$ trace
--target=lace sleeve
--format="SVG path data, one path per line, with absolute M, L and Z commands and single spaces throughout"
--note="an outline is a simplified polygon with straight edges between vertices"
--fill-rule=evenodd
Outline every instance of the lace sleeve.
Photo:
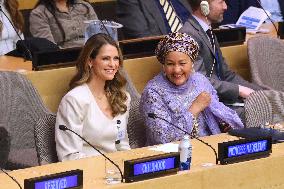
M 152 145 L 171 142 L 173 141 L 180 140 L 184 134 L 184 133 L 170 124 L 171 123 L 191 133 L 192 125 L 193 115 L 188 111 L 180 109 L 174 112 L 168 106 L 175 106 L 178 108 L 179 106 L 174 97 L 171 102 L 164 99 L 162 94 L 155 90 L 151 89 L 146 89 L 142 95 L 140 105 L 140 110 L 143 116 L 146 125 L 147 143 Z M 161 118 L 156 118 L 154 119 L 149 117 L 147 113 L 152 113 Z M 168 121 L 161 120 L 163 119 Z

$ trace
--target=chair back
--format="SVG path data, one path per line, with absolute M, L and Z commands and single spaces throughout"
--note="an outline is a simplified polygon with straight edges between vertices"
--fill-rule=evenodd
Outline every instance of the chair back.
M 271 90 L 264 90 L 262 91 L 257 91 L 251 94 L 245 101 L 245 111 L 246 127 L 258 127 L 263 126 L 267 123 L 272 124 L 283 122 L 284 122 L 284 92 L 277 91 Z
M 37 154 L 35 146 L 34 133 L 34 128 L 39 119 L 50 113 L 50 112 L 44 105 L 38 93 L 31 83 L 24 75 L 14 72 L 7 72 L 1 71 L 0 74 L 0 122 L 3 127 L 8 131 L 11 141 L 10 150 L 7 163 L 5 168 L 13 170 L 14 169 L 24 168 L 38 165 Z
M 41 165 L 58 162 L 57 151 L 56 153 L 55 133 L 55 127 L 56 117 L 53 113 L 42 118 L 36 123 L 34 132 L 35 134 L 35 141 L 37 153 L 38 157 L 39 165 Z
M 250 68 L 252 77 L 252 81 L 266 88 L 275 90 L 284 91 L 284 42 L 281 40 L 274 37 L 268 36 L 261 36 L 257 37 L 249 38 L 248 43 L 248 52 Z
M 146 142 L 146 135 L 144 123 L 140 112 L 139 109 L 140 98 L 141 96 L 138 92 L 129 75 L 125 70 L 126 69 L 121 69 L 120 71 L 121 75 L 125 78 L 127 82 L 126 85 L 126 91 L 130 94 L 131 100 L 128 120 L 127 129 L 129 140 L 130 147 L 133 148 L 144 147 Z
M 272 108 L 269 102 L 269 100 L 262 91 L 258 91 L 253 93 L 245 100 L 245 119 L 246 127 L 259 127 L 264 125 L 267 123 L 271 123 L 272 121 Z
M 132 101 L 131 102 L 129 114 L 129 117 L 128 122 L 127 129 L 129 140 L 130 147 L 133 149 L 134 148 L 144 147 L 146 144 L 146 127 L 145 127 L 143 119 L 139 110 L 139 107 L 140 99 Z

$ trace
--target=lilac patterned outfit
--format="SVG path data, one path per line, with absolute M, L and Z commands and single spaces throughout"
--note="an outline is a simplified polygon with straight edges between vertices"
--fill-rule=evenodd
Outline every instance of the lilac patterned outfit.
M 175 128 L 168 123 L 158 118 L 155 119 L 148 117 L 148 113 L 153 113 L 158 116 L 161 117 L 191 133 L 193 122 L 193 115 L 188 110 L 194 100 L 203 91 L 208 92 L 211 96 L 211 103 L 204 111 L 200 113 L 197 119 L 199 124 L 199 131 L 198 136 L 204 136 L 221 133 L 218 124 L 219 120 L 222 120 L 229 124 L 233 128 L 240 128 L 244 127 L 236 112 L 229 108 L 219 101 L 216 90 L 212 86 L 206 77 L 199 73 L 193 73 L 184 85 L 177 86 L 170 82 L 163 73 L 161 73 L 150 81 L 145 88 L 141 97 L 140 108 L 146 125 L 147 141 L 147 145 L 152 145 L 166 143 L 173 141 L 181 140 L 184 135 L 183 132 Z

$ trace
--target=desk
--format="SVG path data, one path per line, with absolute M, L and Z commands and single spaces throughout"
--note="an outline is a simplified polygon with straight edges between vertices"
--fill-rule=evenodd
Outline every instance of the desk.
M 3 71 L 31 71 L 32 69 L 32 62 L 30 61 L 26 61 L 22 58 L 9 56 L 0 56 L 0 70 Z
M 175 189 L 188 187 L 194 189 L 218 189 L 222 188 L 231 189 L 248 189 L 259 188 L 263 189 L 270 188 L 277 189 L 284 188 L 283 170 L 284 168 L 284 143 L 273 145 L 273 152 L 269 157 L 260 159 L 243 162 L 235 164 L 223 165 L 215 165 L 211 167 L 205 167 L 203 163 L 215 163 L 215 158 L 213 152 L 206 146 L 195 140 L 192 140 L 193 148 L 193 164 L 190 171 L 179 172 L 178 174 L 132 183 L 123 183 L 115 185 L 106 185 L 103 178 L 104 176 L 104 159 L 100 155 L 99 157 L 87 158 L 79 160 L 53 164 L 14 171 L 9 173 L 14 177 L 23 185 L 24 179 L 74 169 L 83 169 L 84 173 L 84 189 L 102 189 L 106 188 L 125 189 L 140 189 L 144 188 L 167 189 Z M 152 151 L 147 148 L 134 149 L 126 152 L 120 152 L 109 154 L 110 158 L 119 158 L 128 159 L 158 154 L 159 152 Z M 233 140 L 237 138 L 235 137 L 221 134 L 219 135 L 204 137 L 203 139 L 217 149 L 217 143 L 224 141 Z M 4 189 L 15 189 L 19 187 L 12 181 L 4 174 L 0 174 L 0 186 Z

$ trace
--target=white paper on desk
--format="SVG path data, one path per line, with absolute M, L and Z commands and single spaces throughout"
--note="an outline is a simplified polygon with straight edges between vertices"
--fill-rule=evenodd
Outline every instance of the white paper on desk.
M 258 8 L 250 6 L 247 10 L 242 13 L 238 20 L 236 24 L 238 26 L 242 26 L 247 28 L 247 32 L 250 33 L 255 33 L 259 31 L 260 27 L 264 21 L 268 18 L 266 14 L 263 9 Z M 269 16 L 271 15 L 270 12 L 266 11 Z
M 174 152 L 178 152 L 178 144 L 170 143 L 166 143 L 168 144 L 163 144 L 155 147 L 149 148 L 149 150 L 158 151 L 164 152 L 167 153 Z

